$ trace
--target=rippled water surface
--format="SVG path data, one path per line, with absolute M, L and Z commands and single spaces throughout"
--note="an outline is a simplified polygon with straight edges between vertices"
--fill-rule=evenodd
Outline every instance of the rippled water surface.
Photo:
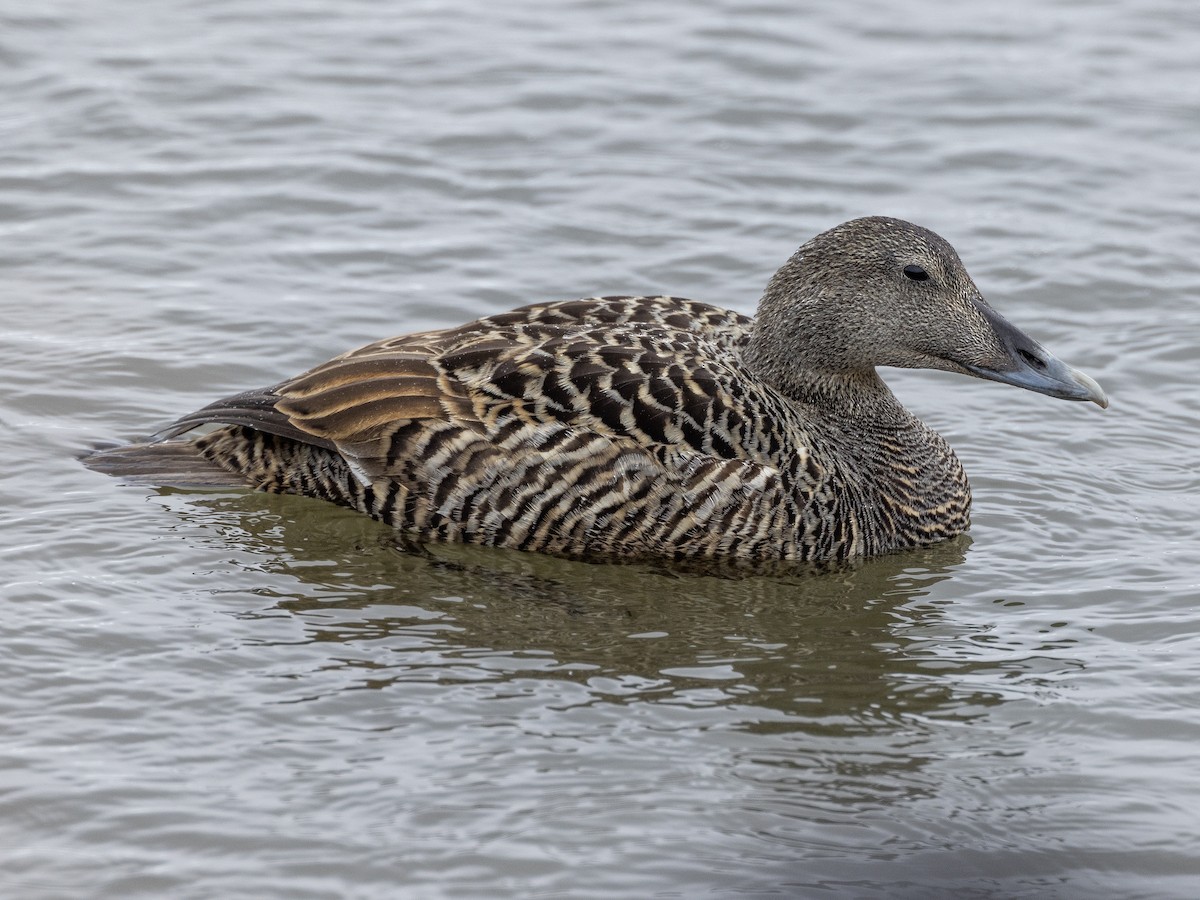
M 1200 434 L 1196 380 L 1200 318 L 1200 6 L 1020 0 L 980 8 L 916 2 L 781 3 L 530 1 L 507 4 L 177 0 L 139 6 L 58 1 L 0 13 L 0 384 L 0 676 L 0 895 L 26 898 L 127 897 L 1195 897 L 1200 891 Z M 900 397 L 950 439 L 974 478 L 975 524 L 968 538 L 823 576 L 721 578 L 446 547 L 405 554 L 377 524 L 307 499 L 131 488 L 81 468 L 75 456 L 92 442 L 130 439 L 231 391 L 272 383 L 350 347 L 405 330 L 450 325 L 529 301 L 601 293 L 669 291 L 751 311 L 769 274 L 808 236 L 857 214 L 909 217 L 949 237 L 992 303 L 1110 391 L 1109 411 L 941 374 L 888 372 Z

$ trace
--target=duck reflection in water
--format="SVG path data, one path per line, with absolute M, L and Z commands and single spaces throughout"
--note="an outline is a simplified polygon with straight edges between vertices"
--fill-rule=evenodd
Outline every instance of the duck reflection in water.
M 970 542 L 967 535 L 923 550 L 812 571 L 747 577 L 714 577 L 651 564 L 600 565 L 454 545 L 399 546 L 393 533 L 366 519 L 292 498 L 255 495 L 207 496 L 162 489 L 165 503 L 185 502 L 194 529 L 246 554 L 247 563 L 267 572 L 272 586 L 245 605 L 244 617 L 293 616 L 301 633 L 289 633 L 286 642 L 319 644 L 330 649 L 313 661 L 316 671 L 343 670 L 337 689 L 402 689 L 404 683 L 551 679 L 579 683 L 603 703 L 682 702 L 742 709 L 744 728 L 849 735 L 901 726 L 906 717 L 933 715 L 946 719 L 1002 701 L 995 692 L 965 687 L 975 669 L 992 671 L 994 662 L 944 654 L 937 672 L 953 671 L 955 677 L 931 679 L 928 667 L 936 649 L 922 635 L 943 617 L 940 604 L 920 602 L 962 564 Z

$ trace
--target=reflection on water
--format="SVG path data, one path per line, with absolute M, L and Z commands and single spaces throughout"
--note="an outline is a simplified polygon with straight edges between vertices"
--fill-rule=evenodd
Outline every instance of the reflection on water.
M 993 666 L 988 660 L 946 658 L 928 634 L 935 631 L 943 606 L 920 602 L 964 560 L 970 540 L 965 537 L 927 550 L 868 561 L 832 572 L 718 577 L 637 565 L 587 564 L 515 552 L 449 545 L 401 546 L 390 529 L 315 501 L 272 495 L 185 495 L 189 506 L 210 511 L 208 525 L 218 523 L 223 537 L 262 557 L 266 569 L 296 579 L 295 593 L 270 592 L 272 606 L 246 615 L 274 616 L 282 609 L 300 619 L 309 641 L 342 643 L 337 663 L 355 673 L 346 686 L 384 688 L 401 682 L 529 678 L 567 679 L 585 685 L 604 702 L 656 701 L 737 706 L 750 724 L 850 735 L 891 725 L 910 727 L 915 716 L 967 717 L 1002 698 L 992 690 L 971 691 L 969 674 Z

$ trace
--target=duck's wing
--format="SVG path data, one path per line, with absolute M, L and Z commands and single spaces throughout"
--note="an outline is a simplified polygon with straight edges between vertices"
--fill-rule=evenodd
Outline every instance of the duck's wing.
M 345 378 L 344 384 L 371 378 L 372 373 L 386 375 L 390 372 L 401 378 L 420 377 L 427 373 L 418 365 L 415 372 L 409 372 L 417 358 L 431 358 L 447 347 L 470 344 L 472 338 L 486 339 L 516 328 L 551 326 L 566 329 L 596 329 L 633 324 L 660 327 L 693 334 L 727 350 L 738 350 L 747 337 L 752 319 L 740 313 L 684 298 L 665 295 L 647 296 L 616 295 L 537 303 L 483 318 L 452 329 L 413 333 L 383 340 L 349 352 L 305 373 L 292 381 L 227 397 L 179 419 L 151 437 L 151 441 L 165 441 L 204 425 L 217 423 L 240 425 L 335 450 L 330 441 L 297 428 L 288 417 L 279 415 L 275 407 L 288 387 L 313 375 L 333 381 Z M 375 365 L 340 367 L 343 360 L 365 361 L 369 357 Z M 408 383 L 407 390 L 419 388 L 418 384 Z
M 411 422 L 448 422 L 496 441 L 569 428 L 634 447 L 673 448 L 712 457 L 773 465 L 788 453 L 805 453 L 789 441 L 774 397 L 741 371 L 735 351 L 751 321 L 744 316 L 689 301 L 650 298 L 597 298 L 589 300 L 531 306 L 451 330 L 413 334 L 378 342 L 343 355 L 280 385 L 227 398 L 183 418 L 157 437 L 166 439 L 208 423 L 241 425 L 339 452 L 362 477 L 384 476 L 398 464 L 396 436 Z

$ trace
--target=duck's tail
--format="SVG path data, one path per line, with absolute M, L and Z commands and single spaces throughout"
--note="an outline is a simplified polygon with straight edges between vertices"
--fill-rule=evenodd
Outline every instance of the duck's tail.
M 82 456 L 80 460 L 90 469 L 117 477 L 126 483 L 184 487 L 247 487 L 245 480 L 237 475 L 222 468 L 204 457 L 193 440 L 140 443 L 93 450 Z

